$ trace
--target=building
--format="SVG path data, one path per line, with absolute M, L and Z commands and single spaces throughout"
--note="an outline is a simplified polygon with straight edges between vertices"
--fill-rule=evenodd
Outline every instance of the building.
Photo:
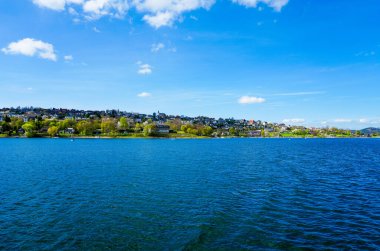
M 74 134 L 75 132 L 74 128 L 68 128 L 64 130 L 64 133 L 67 134 Z
M 170 127 L 167 125 L 156 125 L 155 129 L 155 133 L 162 134 L 168 134 L 170 131 Z
M 250 131 L 246 134 L 250 137 L 260 137 L 261 135 L 261 130 L 251 130 L 253 131 Z

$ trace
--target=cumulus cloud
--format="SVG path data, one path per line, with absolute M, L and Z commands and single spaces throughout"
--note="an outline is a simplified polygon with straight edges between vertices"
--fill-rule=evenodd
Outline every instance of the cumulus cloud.
M 276 10 L 277 11 L 281 11 L 281 9 L 290 1 L 288 0 L 232 0 L 233 2 L 246 7 L 249 8 L 256 8 L 259 3 L 267 4 L 270 7 Z
M 170 12 L 160 12 L 154 15 L 145 15 L 143 18 L 144 22 L 145 21 L 152 26 L 156 28 L 160 28 L 162 26 L 171 26 L 173 23 L 175 19 L 174 14 Z
M 152 73 L 152 69 L 151 65 L 147 64 L 144 64 L 140 62 L 138 62 L 139 67 L 138 72 L 138 74 L 143 75 L 148 75 Z
M 297 118 L 294 118 L 290 119 L 285 119 L 284 118 L 283 123 L 292 124 L 297 124 L 304 123 L 305 121 L 305 119 Z
M 215 4 L 216 0 L 33 0 L 33 3 L 40 7 L 46 8 L 57 11 L 67 10 L 71 15 L 78 16 L 80 15 L 88 20 L 97 19 L 103 16 L 109 16 L 117 18 L 123 18 L 126 14 L 129 8 L 133 8 L 139 13 L 143 14 L 143 20 L 155 28 L 159 28 L 163 26 L 172 26 L 176 21 L 180 21 L 183 19 L 182 15 L 187 12 L 193 11 L 199 9 L 209 9 Z M 289 0 L 230 0 L 233 2 L 242 6 L 255 8 L 259 3 L 267 5 L 277 11 L 280 11 L 287 4 Z M 190 18 L 196 20 L 195 16 L 190 16 Z M 77 16 L 75 20 L 79 20 Z
M 2 52 L 6 54 L 15 55 L 22 55 L 31 57 L 36 56 L 41 57 L 39 58 L 55 61 L 57 60 L 57 56 L 55 53 L 54 48 L 52 44 L 30 38 L 24 38 L 26 39 L 18 40 L 20 41 L 10 43 L 7 47 L 2 49 Z
M 164 26 L 171 26 L 175 21 L 180 19 L 182 13 L 183 13 L 203 8 L 204 9 L 209 9 L 215 2 L 215 0 L 135 0 L 134 5 L 137 10 L 142 13 L 148 13 L 142 18 L 147 22 L 153 27 L 158 28 Z
M 123 18 L 125 15 L 129 7 L 128 1 L 126 0 L 88 0 L 83 3 L 83 11 L 89 15 L 88 17 L 96 19 L 107 15 L 117 18 Z
M 152 96 L 151 93 L 145 92 L 141 92 L 143 93 L 140 93 L 136 96 L 143 98 L 149 97 Z
M 239 98 L 238 103 L 243 104 L 249 104 L 264 103 L 266 100 L 265 99 L 260 97 L 246 96 L 241 96 L 243 97 Z
M 160 51 L 160 50 L 165 48 L 165 45 L 162 43 L 158 43 L 156 44 L 152 44 L 151 49 L 152 52 L 156 52 Z
M 32 0 L 34 1 L 32 2 L 40 7 L 48 8 L 54 10 L 61 11 L 65 9 L 66 1 L 67 0 Z
M 96 19 L 106 15 L 111 16 L 117 18 L 123 18 L 128 10 L 129 6 L 128 0 L 33 0 L 33 3 L 40 7 L 47 8 L 52 10 L 59 11 L 67 10 L 70 14 L 75 16 L 79 15 L 79 11 L 81 10 L 84 17 L 88 19 Z

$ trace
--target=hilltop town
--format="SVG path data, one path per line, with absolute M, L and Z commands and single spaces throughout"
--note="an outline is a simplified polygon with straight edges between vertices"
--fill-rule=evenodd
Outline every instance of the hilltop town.
M 344 130 L 336 128 L 307 128 L 303 126 L 293 126 L 282 123 L 273 123 L 257 120 L 236 119 L 230 118 L 225 119 L 221 118 L 217 119 L 203 116 L 193 117 L 174 115 L 169 115 L 159 112 L 151 114 L 144 114 L 114 110 L 97 111 L 54 108 L 49 109 L 30 107 L 18 107 L 16 108 L 4 108 L 0 109 L 0 136 L 5 137 L 163 137 L 186 138 L 209 137 L 375 137 L 380 134 L 376 130 L 369 134 L 365 134 L 361 131 Z

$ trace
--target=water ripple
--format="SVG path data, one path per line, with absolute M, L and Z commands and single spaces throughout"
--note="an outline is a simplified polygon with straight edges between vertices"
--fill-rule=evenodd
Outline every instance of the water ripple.
M 262 139 L 194 140 L 77 140 L 73 142 L 62 139 L 0 139 L 0 250 L 270 250 L 380 250 L 380 141 L 359 139 L 315 139 L 310 140 Z

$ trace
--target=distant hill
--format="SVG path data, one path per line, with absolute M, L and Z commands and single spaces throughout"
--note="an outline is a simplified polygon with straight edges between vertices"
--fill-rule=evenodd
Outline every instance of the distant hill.
M 380 128 L 369 127 L 369 128 L 362 129 L 361 132 L 364 134 L 372 134 L 376 133 L 380 134 Z

